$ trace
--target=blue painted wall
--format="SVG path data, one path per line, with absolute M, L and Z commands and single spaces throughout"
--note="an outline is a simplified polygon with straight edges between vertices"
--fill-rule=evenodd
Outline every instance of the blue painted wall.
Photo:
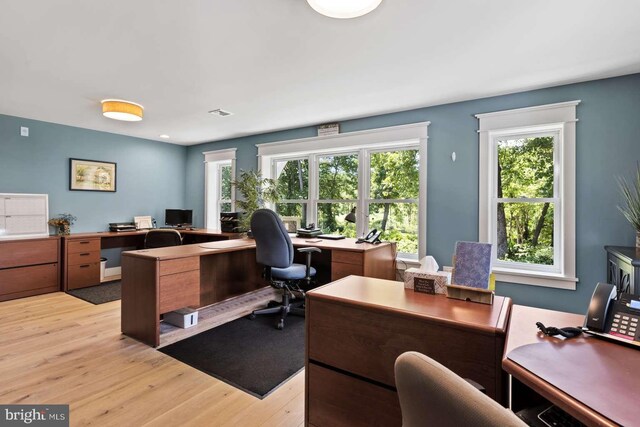
M 15 117 L 0 115 L 0 192 L 19 193 L 49 193 L 49 212 L 51 217 L 61 213 L 71 213 L 78 218 L 71 232 L 96 231 L 108 230 L 108 222 L 131 221 L 135 215 L 150 215 L 163 221 L 165 208 L 183 208 L 185 200 L 185 171 L 186 147 L 175 145 Z M 69 191 L 69 158 L 76 158 L 117 162 L 117 193 L 77 191 Z M 109 266 L 118 265 L 119 255 L 109 254 Z M 20 126 L 29 127 L 30 137 L 20 137 Z
M 617 175 L 632 177 L 640 152 L 640 74 L 626 76 L 413 110 L 341 122 L 341 133 L 425 121 L 430 121 L 428 151 L 428 177 L 427 250 L 442 265 L 449 265 L 455 242 L 459 240 L 478 240 L 478 140 L 475 114 L 579 99 L 583 102 L 577 107 L 577 183 L 576 187 L 577 273 L 580 280 L 576 292 L 523 285 L 497 283 L 497 294 L 513 297 L 515 303 L 575 312 L 584 312 L 596 282 L 606 280 L 604 244 L 634 245 L 634 230 L 615 208 L 621 201 L 615 179 Z M 237 147 L 237 169 L 257 168 L 257 144 L 315 136 L 315 127 L 288 130 L 192 146 L 187 149 L 186 207 L 194 209 L 198 226 L 203 224 L 204 202 L 204 178 L 203 151 Z M 451 162 L 450 155 L 454 150 L 457 154 L 456 163 Z

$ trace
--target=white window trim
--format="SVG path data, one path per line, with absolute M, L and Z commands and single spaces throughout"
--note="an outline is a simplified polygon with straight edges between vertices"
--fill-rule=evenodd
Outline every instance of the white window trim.
M 219 166 L 230 164 L 232 168 L 231 173 L 234 180 L 236 173 L 236 148 L 227 149 L 203 152 L 204 157 L 205 177 L 205 228 L 218 229 L 220 228 L 219 212 L 220 212 L 218 192 L 219 184 Z M 211 169 L 215 168 L 215 187 L 211 188 L 212 183 L 210 180 Z M 231 199 L 232 210 L 235 209 L 235 192 L 232 190 Z M 210 214 L 214 215 L 216 219 L 210 219 Z M 213 206 L 209 205 L 213 202 Z
M 501 134 L 523 133 L 556 129 L 560 132 L 561 138 L 557 161 L 560 166 L 561 177 L 557 177 L 554 182 L 558 182 L 556 197 L 560 198 L 559 228 L 562 235 L 559 251 L 559 264 L 556 272 L 529 270 L 510 268 L 500 265 L 492 268 L 497 281 L 575 290 L 577 282 L 575 264 L 575 185 L 576 107 L 581 100 L 565 102 L 475 115 L 479 120 L 479 241 L 484 242 L 491 242 L 495 231 L 494 216 L 492 212 L 497 163 L 493 157 L 493 139 Z M 494 244 L 493 252 L 494 262 L 496 249 Z
M 357 152 L 364 150 L 389 150 L 413 147 L 419 149 L 420 163 L 419 167 L 418 234 L 418 258 L 426 257 L 427 247 L 427 146 L 429 121 L 418 123 L 346 133 L 342 134 L 307 138 L 262 144 L 257 144 L 258 152 L 258 166 L 264 177 L 271 178 L 273 173 L 272 165 L 274 160 L 294 159 L 311 155 L 316 157 L 323 154 L 343 154 Z M 315 223 L 315 213 L 310 206 L 312 200 L 317 200 L 317 190 L 310 184 L 310 192 L 308 204 L 307 220 Z M 364 212 L 365 202 L 361 196 L 357 202 L 357 212 Z M 357 233 L 362 234 L 367 230 L 368 224 L 363 224 L 359 221 Z M 309 168 L 309 176 L 315 173 L 316 161 L 310 161 Z M 359 166 L 359 174 L 362 183 L 364 171 Z M 360 165 L 364 159 L 359 158 Z

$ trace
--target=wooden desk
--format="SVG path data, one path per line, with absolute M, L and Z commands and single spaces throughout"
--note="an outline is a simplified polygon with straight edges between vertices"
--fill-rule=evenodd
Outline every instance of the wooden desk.
M 640 365 L 640 351 L 585 335 L 569 340 L 543 336 L 534 324 L 539 321 L 548 326 L 564 327 L 582 325 L 584 316 L 523 306 L 513 306 L 502 366 L 514 379 L 512 387 L 512 410 L 519 411 L 526 404 L 531 405 L 531 398 L 520 404 L 517 388 L 521 383 L 587 425 L 609 426 L 618 425 L 637 425 L 640 418 L 640 408 L 637 404 L 640 388 L 638 369 Z
M 198 308 L 217 303 L 229 298 L 255 291 L 269 284 L 261 278 L 263 268 L 255 262 L 255 241 L 251 239 L 233 240 L 146 250 L 127 251 L 122 254 L 122 332 L 147 344 L 155 347 L 160 344 L 160 315 L 187 306 Z M 355 239 L 311 243 L 304 239 L 292 238 L 295 247 L 314 246 L 322 248 L 322 254 L 313 254 L 312 263 L 318 272 L 319 283 L 326 282 L 325 277 L 337 277 L 345 272 L 341 264 L 347 264 L 349 268 L 369 274 L 385 277 L 395 276 L 394 262 L 395 245 L 388 243 L 377 245 L 355 243 Z
M 22 239 L 12 239 L 0 240 L 0 301 L 8 300 L 46 293 L 60 291 L 60 238 L 56 236 L 49 237 Z
M 506 379 L 500 367 L 511 304 L 510 298 L 496 296 L 493 306 L 449 299 L 441 295 L 428 295 L 406 290 L 401 282 L 350 276 L 307 293 L 306 350 L 306 424 L 316 426 L 401 426 L 401 414 L 395 387 L 394 370 L 395 359 L 405 351 L 418 351 L 435 359 L 463 377 L 471 379 L 483 385 L 490 397 L 506 404 L 504 391 Z
M 63 237 L 63 258 L 62 281 L 64 291 L 97 285 L 100 281 L 100 253 L 101 249 L 119 248 L 128 247 L 143 248 L 144 240 L 147 230 L 126 232 L 99 232 L 71 234 Z M 242 236 L 237 233 L 226 233 L 218 230 L 200 229 L 192 230 L 179 230 L 183 238 L 185 244 L 234 239 Z

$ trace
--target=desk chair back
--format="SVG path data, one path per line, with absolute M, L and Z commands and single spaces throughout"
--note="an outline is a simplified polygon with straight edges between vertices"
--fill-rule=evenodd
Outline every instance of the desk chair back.
M 258 209 L 253 214 L 251 220 L 251 231 L 256 243 L 256 258 L 257 262 L 269 267 L 282 268 L 286 268 L 292 266 L 294 255 L 294 250 L 292 242 L 282 221 L 274 211 L 267 209 Z
M 415 352 L 406 352 L 399 356 L 395 363 L 395 379 L 402 412 L 403 427 L 434 426 L 448 427 L 453 426 L 493 427 L 497 426 L 510 427 L 522 427 L 527 426 L 515 414 L 502 406 L 441 364 L 422 354 Z
M 170 229 L 160 229 L 156 230 L 149 230 L 145 236 L 144 247 L 148 249 L 165 247 L 174 246 L 178 246 L 182 244 L 182 236 L 178 231 Z

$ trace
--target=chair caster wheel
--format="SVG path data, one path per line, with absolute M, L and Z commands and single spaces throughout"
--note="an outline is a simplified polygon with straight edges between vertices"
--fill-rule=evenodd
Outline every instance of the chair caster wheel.
M 250 320 L 254 320 L 256 317 L 256 315 L 252 313 L 251 314 L 250 313 L 248 317 Z
M 282 330 L 284 327 L 284 320 L 283 322 L 282 320 L 278 322 L 277 327 L 278 330 Z

